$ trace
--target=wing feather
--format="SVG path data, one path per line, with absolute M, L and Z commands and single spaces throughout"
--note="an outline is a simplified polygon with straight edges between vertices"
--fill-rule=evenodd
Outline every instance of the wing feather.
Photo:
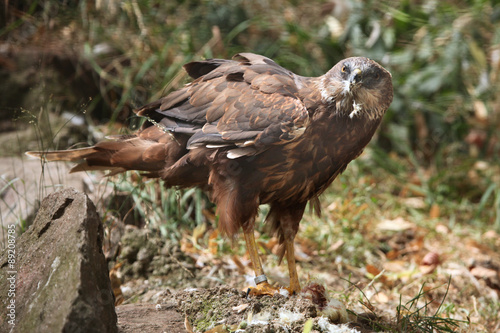
M 309 114 L 307 107 L 300 97 L 298 83 L 304 79 L 281 67 L 269 58 L 249 53 L 242 53 L 229 60 L 211 60 L 189 63 L 184 66 L 189 75 L 196 79 L 183 88 L 166 96 L 157 103 L 153 103 L 139 110 L 138 114 L 147 116 L 163 125 L 165 129 L 177 133 L 193 134 L 188 142 L 188 148 L 203 146 L 216 148 L 230 146 L 236 149 L 230 154 L 233 158 L 254 153 L 255 149 L 242 149 L 236 147 L 256 145 L 261 149 L 273 144 L 278 144 L 291 140 L 300 135 L 308 124 Z M 152 124 L 145 124 L 144 131 Z M 155 151 L 154 155 L 162 153 Z

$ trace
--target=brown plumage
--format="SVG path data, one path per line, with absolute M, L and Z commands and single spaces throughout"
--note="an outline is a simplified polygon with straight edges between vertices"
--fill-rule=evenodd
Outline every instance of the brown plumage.
M 150 119 L 134 136 L 119 136 L 113 140 L 100 142 L 89 148 L 52 152 L 31 152 L 27 154 L 52 160 L 80 161 L 71 171 L 107 169 L 114 173 L 129 170 L 143 170 L 150 176 L 162 178 L 167 186 L 191 187 L 197 186 L 208 190 L 217 207 L 220 231 L 233 238 L 242 227 L 256 274 L 264 276 L 252 236 L 259 205 L 270 204 L 270 210 L 266 219 L 283 245 L 282 257 L 286 254 L 291 276 L 290 291 L 298 291 L 300 287 L 296 275 L 293 254 L 293 241 L 308 200 L 318 207 L 318 197 L 347 165 L 361 153 L 372 137 L 393 98 L 391 75 L 377 63 L 366 58 L 349 58 L 341 61 L 323 76 L 315 78 L 298 76 L 265 57 L 249 53 L 242 53 L 229 60 L 215 59 L 189 63 L 183 66 L 194 81 L 162 98 L 139 109 L 136 114 Z M 258 287 L 262 293 L 269 293 L 267 282 L 260 282 Z

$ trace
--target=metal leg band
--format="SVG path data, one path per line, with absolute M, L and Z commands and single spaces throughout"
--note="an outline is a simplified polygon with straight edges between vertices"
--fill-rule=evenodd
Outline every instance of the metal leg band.
M 262 274 L 263 275 L 256 276 L 254 279 L 255 283 L 258 285 L 260 283 L 266 282 L 267 280 L 267 279 L 266 275 Z

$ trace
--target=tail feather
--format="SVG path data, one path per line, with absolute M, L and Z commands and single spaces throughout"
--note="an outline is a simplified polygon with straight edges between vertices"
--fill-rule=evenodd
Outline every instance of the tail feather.
M 110 171 L 110 175 L 130 170 L 157 172 L 165 167 L 167 158 L 165 144 L 160 144 L 156 142 L 135 137 L 118 141 L 103 141 L 98 143 L 94 146 L 85 148 L 56 151 L 34 151 L 26 152 L 27 155 L 46 160 L 47 161 L 62 161 L 77 162 L 78 164 L 71 169 L 71 173 L 83 171 L 104 170 Z
M 89 165 L 87 161 L 83 161 L 70 169 L 69 173 L 72 173 L 86 171 L 109 171 L 106 175 L 106 176 L 110 176 L 121 173 L 127 171 L 127 169 L 120 167 L 115 167 L 96 165 Z
M 74 149 L 55 151 L 29 151 L 25 153 L 26 155 L 49 161 L 79 161 L 96 152 L 95 147 L 88 147 L 84 148 Z
M 155 126 L 151 126 L 134 135 L 112 136 L 109 141 L 101 141 L 90 147 L 56 151 L 34 151 L 26 152 L 27 155 L 50 161 L 62 161 L 77 162 L 78 164 L 72 168 L 70 172 L 75 172 L 95 170 L 109 170 L 108 175 L 124 172 L 128 170 L 135 170 L 148 172 L 148 175 L 159 177 L 161 171 L 166 169 L 173 165 L 187 153 L 192 151 L 186 150 L 186 143 L 189 137 L 184 135 L 179 135 L 173 138 L 172 135 Z M 188 174 L 185 179 L 177 179 L 171 180 L 176 183 L 182 184 L 186 182 L 190 182 L 189 177 L 193 175 Z

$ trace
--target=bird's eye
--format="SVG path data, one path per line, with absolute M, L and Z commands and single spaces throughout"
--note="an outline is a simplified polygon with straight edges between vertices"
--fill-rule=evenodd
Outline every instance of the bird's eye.
M 380 74 L 378 73 L 376 73 L 374 77 L 376 80 L 380 79 Z
M 343 66 L 341 70 L 342 72 L 346 72 L 346 66 Z

